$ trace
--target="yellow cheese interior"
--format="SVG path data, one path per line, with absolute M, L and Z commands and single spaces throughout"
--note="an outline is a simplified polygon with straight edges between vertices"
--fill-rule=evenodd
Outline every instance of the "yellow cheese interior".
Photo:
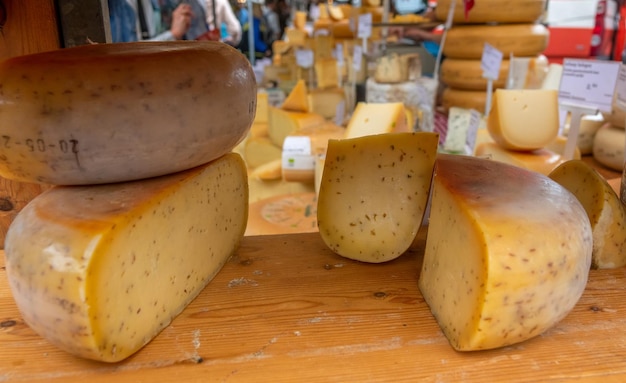
M 136 352 L 153 338 L 194 299 L 219 270 L 237 247 L 245 231 L 248 211 L 248 191 L 245 166 L 239 154 L 228 154 L 212 163 L 187 171 L 157 178 L 126 183 L 79 187 L 57 187 L 35 198 L 17 217 L 11 226 L 6 239 L 7 274 L 14 297 L 26 323 L 36 332 L 65 351 L 81 357 L 108 362 L 121 361 Z
M 346 129 L 346 138 L 354 138 L 369 135 L 398 132 L 406 132 L 410 131 L 407 121 L 405 110 L 403 103 L 369 103 L 359 102 L 356 107 Z

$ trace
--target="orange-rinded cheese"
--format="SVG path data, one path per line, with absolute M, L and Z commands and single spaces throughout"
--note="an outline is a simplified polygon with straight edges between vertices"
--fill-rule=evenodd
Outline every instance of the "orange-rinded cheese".
M 485 90 L 481 91 L 477 90 L 464 90 L 446 87 L 442 94 L 442 108 L 447 111 L 451 107 L 458 107 L 466 109 L 474 109 L 482 113 L 485 112 L 487 93 Z
M 460 351 L 493 349 L 521 342 L 544 333 L 564 318 L 577 303 L 585 288 L 590 267 L 592 246 L 592 230 L 584 209 L 576 198 L 562 186 L 544 175 L 495 161 L 465 156 L 440 154 L 437 159 L 425 252 L 418 283 L 421 293 L 452 347 Z
M 543 148 L 530 151 L 515 151 L 506 149 L 493 142 L 482 142 L 475 146 L 474 156 L 488 158 L 494 161 L 500 162 L 515 166 L 547 175 L 551 172 L 558 166 L 565 161 L 561 154 L 546 148 Z
M 237 248 L 246 228 L 248 209 L 248 190 L 245 165 L 239 154 L 226 154 L 213 162 L 185 171 L 138 181 L 100 185 L 55 187 L 36 197 L 18 215 L 8 230 L 5 246 L 6 271 L 13 296 L 24 320 L 32 330 L 65 351 L 81 357 L 113 363 L 127 358 L 148 343 L 176 317 L 207 285 Z
M 481 59 L 485 43 L 488 43 L 502 52 L 504 57 L 508 57 L 512 54 L 517 57 L 530 57 L 539 55 L 546 49 L 549 37 L 549 30 L 541 24 L 508 24 L 486 25 L 455 25 L 448 31 L 445 43 L 443 47 L 443 53 L 447 58 L 464 59 Z
M 304 79 L 299 79 L 296 83 L 283 102 L 281 108 L 285 110 L 290 111 L 306 113 L 309 111 L 308 98 L 307 96 L 308 92 L 308 88 Z
M 341 111 L 341 109 L 338 110 L 338 106 L 343 103 L 344 111 L 346 107 L 346 98 L 344 90 L 338 87 L 337 88 L 321 89 L 314 89 L 309 92 L 308 97 L 310 111 L 313 113 L 319 114 L 328 119 L 334 119 L 336 116 L 338 111 Z
M 315 61 L 314 68 L 316 78 L 317 88 L 322 89 L 337 88 L 339 85 L 339 74 L 337 64 L 337 60 L 333 58 L 326 58 L 324 59 L 320 59 Z
M 10 58 L 0 63 L 0 116 L 4 138 L 0 153 L 0 176 L 26 182 L 57 184 L 95 184 L 132 180 L 172 173 L 203 164 L 231 151 L 246 135 L 255 116 L 257 89 L 255 76 L 248 60 L 235 49 L 225 44 L 213 42 L 179 41 L 175 42 L 140 42 L 125 44 L 93 44 Z
M 547 0 L 480 0 L 474 2 L 474 5 L 465 17 L 464 1 L 457 1 L 454 11 L 453 24 L 461 24 L 470 23 L 474 24 L 491 23 L 532 23 L 538 21 L 545 11 Z M 435 10 L 435 17 L 439 20 L 444 21 L 447 19 L 452 0 L 438 0 Z
M 463 90 L 474 90 L 485 91 L 487 88 L 487 79 L 483 77 L 483 72 L 480 59 L 446 59 L 442 61 L 440 71 L 440 79 L 446 85 L 453 88 Z M 505 88 L 509 70 L 509 60 L 502 60 L 498 78 L 492 82 L 494 88 Z

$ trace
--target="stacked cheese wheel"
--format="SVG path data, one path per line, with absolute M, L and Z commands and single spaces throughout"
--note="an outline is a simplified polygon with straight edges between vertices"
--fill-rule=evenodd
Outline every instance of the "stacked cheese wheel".
M 531 58 L 528 68 L 532 71 L 538 66 L 547 67 L 547 60 L 541 54 L 548 42 L 548 30 L 541 24 L 537 23 L 545 8 L 545 0 L 486 0 L 477 2 L 465 18 L 463 1 L 456 2 L 452 27 L 448 32 L 442 49 L 445 57 L 441 67 L 441 81 L 447 85 L 442 96 L 442 103 L 445 110 L 452 106 L 475 109 L 481 112 L 485 111 L 487 80 L 482 78 L 481 58 L 485 43 L 488 43 L 503 53 L 503 61 L 498 79 L 493 84 L 494 88 L 504 88 L 509 70 L 509 56 Z M 446 20 L 452 0 L 442 0 L 437 3 L 436 15 L 439 20 Z
M 604 120 L 606 121 L 602 126 L 591 131 L 593 140 L 592 148 L 591 152 L 596 160 L 603 165 L 619 172 L 623 172 L 625 154 L 624 154 L 626 138 L 625 136 L 626 114 L 616 100 L 617 94 L 614 95 L 611 113 L 603 113 Z M 589 130 L 586 126 L 585 132 Z M 581 125 L 581 133 L 583 126 Z
M 254 73 L 246 58 L 228 45 L 211 42 L 142 42 L 126 44 L 97 44 L 19 57 L 0 63 L 0 108 L 5 134 L 0 159 L 0 174 L 9 179 L 57 185 L 31 200 L 11 224 L 5 240 L 6 270 L 14 298 L 25 322 L 36 332 L 62 349 L 80 357 L 109 362 L 125 359 L 151 340 L 198 295 L 236 249 L 245 232 L 248 210 L 248 188 L 245 164 L 238 154 L 230 153 L 250 128 L 256 109 L 256 85 Z

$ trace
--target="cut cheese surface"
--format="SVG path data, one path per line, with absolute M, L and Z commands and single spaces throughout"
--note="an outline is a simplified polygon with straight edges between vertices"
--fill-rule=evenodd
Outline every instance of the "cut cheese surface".
M 543 148 L 553 141 L 557 137 L 560 125 L 559 120 L 558 93 L 553 90 L 531 90 L 497 89 L 494 94 L 492 107 L 488 115 L 487 127 L 494 141 L 504 148 L 523 151 Z
M 517 57 L 533 57 L 539 55 L 546 49 L 549 38 L 549 31 L 543 24 L 521 23 L 523 24 L 473 25 L 455 25 L 448 31 L 446 41 L 443 47 L 443 53 L 447 58 L 462 59 L 481 59 L 485 43 L 488 43 L 503 53 L 503 57 L 508 57 L 512 54 Z
M 408 124 L 404 106 L 402 102 L 384 103 L 371 103 L 359 102 L 356 107 L 348 123 L 346 130 L 346 138 L 354 138 L 369 135 L 397 132 L 409 132 L 410 128 Z
M 165 176 L 132 182 L 90 186 L 56 187 L 38 196 L 22 210 L 10 227 L 6 240 L 6 270 L 13 295 L 24 320 L 34 331 L 63 350 L 80 357 L 108 362 L 120 361 L 130 356 L 150 341 L 200 293 L 236 249 L 245 231 L 248 211 L 248 191 L 245 165 L 238 154 L 227 154 L 212 162 L 190 170 Z
M 421 132 L 417 133 L 398 133 L 373 135 L 349 139 L 330 141 L 320 182 L 317 210 L 318 227 L 322 238 L 328 247 L 340 256 L 365 262 L 378 263 L 395 259 L 404 253 L 413 242 L 421 225 L 429 194 L 438 141 L 438 134 Z
M 481 142 L 475 146 L 474 154 L 478 157 L 483 157 L 495 161 L 504 163 L 540 173 L 546 175 L 553 171 L 556 167 L 565 161 L 561 155 L 547 148 L 530 151 L 515 151 L 503 148 L 499 145 L 493 142 Z
M 286 137 L 295 134 L 301 130 L 313 128 L 327 123 L 324 117 L 315 113 L 292 112 L 283 109 L 269 106 L 269 115 L 268 134 L 271 141 L 277 146 L 281 148 Z
M 455 24 L 476 23 L 531 23 L 537 21 L 541 16 L 545 9 L 546 0 L 483 0 L 481 1 L 476 1 L 470 11 L 466 14 L 463 2 L 457 2 L 454 10 L 453 21 Z M 435 15 L 438 20 L 446 21 L 452 0 L 438 0 L 435 10 Z
M 626 211 L 626 207 L 620 200 L 618 195 L 604 177 L 584 161 L 580 160 L 571 160 L 562 164 L 549 174 L 550 177 L 574 194 L 585 209 L 590 221 L 593 232 L 593 245 L 592 268 L 604 269 L 621 267 L 626 265 Z
M 472 157 L 440 154 L 437 160 L 425 253 L 419 280 L 420 291 L 452 347 L 461 351 L 492 349 L 518 343 L 543 333 L 564 318 L 578 301 L 585 288 L 591 262 L 592 240 L 591 228 L 584 209 L 570 192 L 544 175 L 494 161 Z
M 4 143 L 0 149 L 0 176 L 26 182 L 56 184 L 96 184 L 141 179 L 188 169 L 203 164 L 231 151 L 246 135 L 255 116 L 257 89 L 255 75 L 247 59 L 237 50 L 225 44 L 206 41 L 177 41 L 173 42 L 140 42 L 124 44 L 92 44 L 11 58 L 0 63 L 0 118 L 3 127 Z
M 308 97 L 310 112 L 321 115 L 327 119 L 333 119 L 336 117 L 338 110 L 338 106 L 343 103 L 343 108 L 345 111 L 345 105 L 346 99 L 344 90 L 341 88 L 331 88 L 327 89 L 317 89 L 309 91 Z
M 283 102 L 281 108 L 285 110 L 305 113 L 309 111 L 308 100 L 307 96 L 308 90 L 305 80 L 298 80 Z

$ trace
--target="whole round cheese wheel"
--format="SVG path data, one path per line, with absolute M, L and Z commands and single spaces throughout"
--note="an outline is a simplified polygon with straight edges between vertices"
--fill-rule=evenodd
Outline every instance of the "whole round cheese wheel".
M 249 213 L 248 222 L 245 235 L 261 235 L 276 234 L 317 232 L 317 198 L 314 192 L 302 193 L 279 195 L 251 203 L 249 207 Z
M 615 126 L 610 123 L 605 123 L 596 133 L 593 145 L 593 156 L 596 161 L 605 166 L 622 173 L 624 164 L 624 154 L 625 130 Z
M 448 32 L 443 48 L 443 53 L 447 58 L 468 59 L 481 59 L 485 43 L 488 43 L 502 52 L 505 58 L 512 54 L 517 57 L 528 56 L 537 56 L 546 49 L 549 38 L 549 30 L 541 24 L 527 24 L 477 25 L 461 25 L 453 26 Z
M 617 98 L 617 93 L 614 93 L 613 98 L 611 112 L 602 112 L 604 118 L 616 127 L 619 127 L 623 129 L 626 127 L 626 113 L 621 107 L 618 103 Z
M 231 151 L 247 135 L 255 114 L 257 86 L 254 73 L 246 57 L 229 45 L 213 42 L 178 41 L 174 42 L 141 42 L 122 44 L 94 44 L 11 58 L 0 64 L 0 113 L 3 129 L 3 144 L 0 149 L 0 176 L 26 182 L 57 184 L 98 184 L 140 179 L 177 172 L 207 163 Z
M 444 89 L 442 96 L 442 105 L 445 111 L 449 110 L 449 108 L 454 106 L 467 109 L 474 109 L 481 113 L 484 113 L 486 104 L 487 95 L 487 91 L 469 90 L 462 90 L 448 87 Z
M 540 19 L 545 9 L 546 0 L 480 0 L 474 2 L 474 5 L 468 14 L 467 18 L 465 17 L 464 2 L 460 0 L 456 2 L 453 18 L 453 22 L 457 24 L 498 22 L 499 23 L 527 23 L 534 22 Z M 435 10 L 435 17 L 439 20 L 446 21 L 452 0 L 438 0 Z

